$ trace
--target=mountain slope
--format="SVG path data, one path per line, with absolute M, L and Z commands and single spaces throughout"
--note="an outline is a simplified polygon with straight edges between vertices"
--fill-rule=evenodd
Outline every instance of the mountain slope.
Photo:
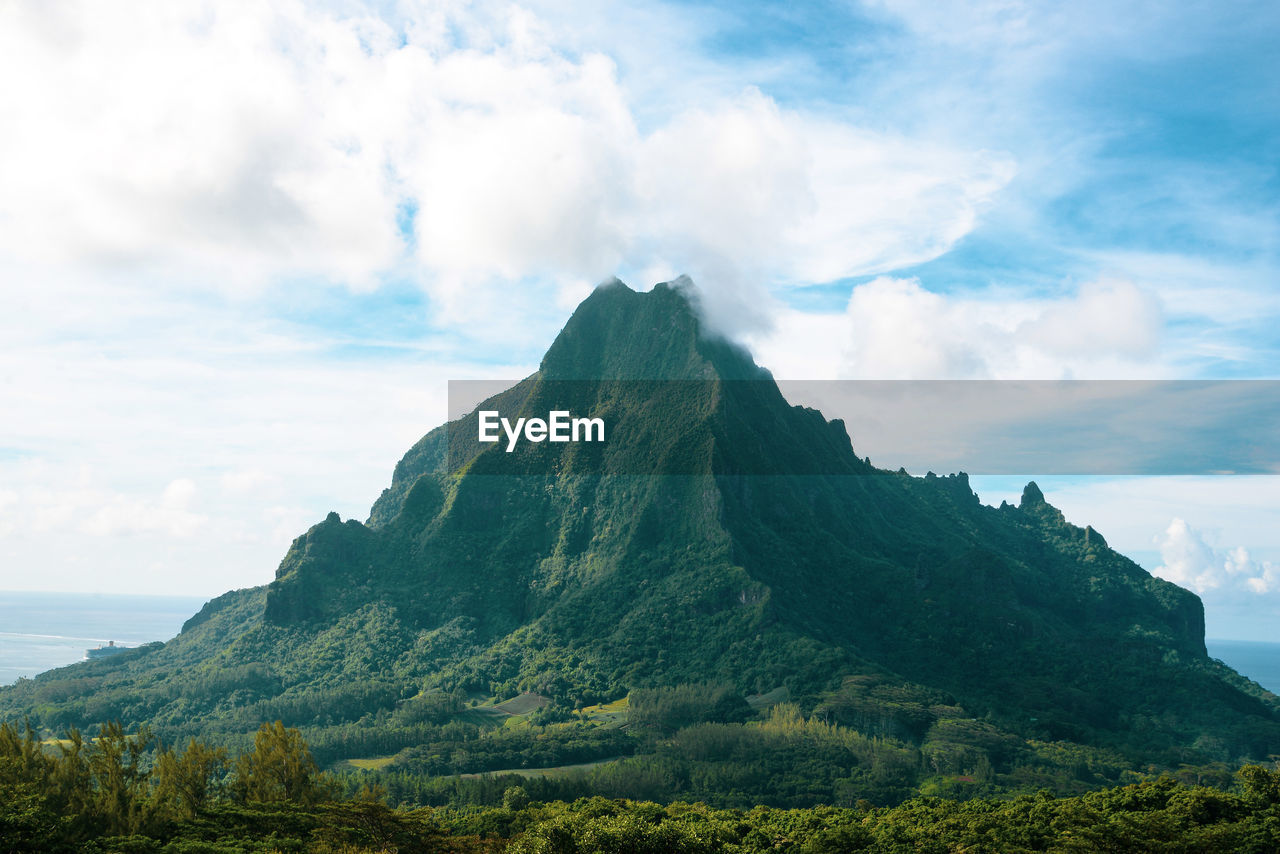
M 477 412 L 430 432 L 405 455 L 365 523 L 331 516 L 295 540 L 267 587 L 229 593 L 207 604 L 170 643 L 52 672 L 0 692 L 0 711 L 52 728 L 106 720 L 150 721 L 164 732 L 236 735 L 272 718 L 319 727 L 350 724 L 371 732 L 406 723 L 429 698 L 538 692 L 569 708 L 615 699 L 637 689 L 696 683 L 725 684 L 745 696 L 784 688 L 807 709 L 867 731 L 919 742 L 950 708 L 1021 738 L 1123 746 L 1136 761 L 1228 761 L 1277 751 L 1280 725 L 1275 698 L 1205 656 L 1202 603 L 1111 550 L 1097 532 L 1071 526 L 1031 483 L 1018 506 L 982 506 L 963 475 L 921 478 L 875 469 L 856 456 L 842 424 L 786 402 L 766 371 L 733 346 L 703 333 L 686 285 L 661 285 L 639 294 L 616 281 L 599 289 L 576 310 L 533 375 L 476 408 L 532 417 L 559 407 L 604 418 L 610 429 L 604 444 L 523 443 L 514 450 L 476 443 Z

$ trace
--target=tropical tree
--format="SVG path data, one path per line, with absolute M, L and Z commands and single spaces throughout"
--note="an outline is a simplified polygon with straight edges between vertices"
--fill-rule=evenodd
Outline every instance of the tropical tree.
M 281 720 L 271 723 L 263 723 L 255 735 L 253 752 L 242 754 L 236 764 L 233 790 L 239 799 L 248 802 L 273 802 L 288 801 L 304 804 L 313 804 L 330 798 L 332 786 L 321 773 L 298 729 L 285 727 Z

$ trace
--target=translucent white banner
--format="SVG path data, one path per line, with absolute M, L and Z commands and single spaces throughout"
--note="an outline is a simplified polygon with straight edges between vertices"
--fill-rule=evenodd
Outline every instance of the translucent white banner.
M 1280 473 L 1280 381 L 782 381 L 775 384 L 790 405 L 818 409 L 829 420 L 842 419 L 855 454 L 884 469 L 904 468 L 915 473 L 1161 475 Z M 715 429 L 717 442 L 733 443 L 735 431 L 751 431 L 753 442 L 768 434 L 774 442 L 826 442 L 826 433 L 807 434 L 815 419 L 777 421 L 782 406 L 772 381 L 554 381 L 535 376 L 522 381 L 450 381 L 450 469 L 454 469 L 492 447 L 511 455 L 530 454 L 518 468 L 529 473 L 551 465 L 577 440 L 565 439 L 578 419 L 602 419 L 600 446 L 580 459 L 596 461 L 602 474 L 693 473 L 682 468 L 637 470 L 640 455 L 610 452 L 610 441 L 670 443 L 684 431 Z M 734 474 L 849 474 L 842 454 L 780 452 L 776 459 L 736 460 Z

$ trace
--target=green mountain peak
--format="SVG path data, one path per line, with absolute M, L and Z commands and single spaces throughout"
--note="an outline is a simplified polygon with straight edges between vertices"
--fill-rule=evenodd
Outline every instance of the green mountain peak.
M 331 516 L 294 540 L 270 584 L 210 601 L 169 644 L 59 670 L 0 692 L 0 711 L 52 728 L 113 718 L 150 723 L 168 734 L 249 731 L 282 708 L 306 726 L 378 730 L 426 697 L 539 695 L 564 708 L 618 700 L 632 693 L 714 683 L 730 696 L 791 696 L 806 710 L 921 749 L 945 720 L 983 718 L 998 738 L 1125 746 L 1136 763 L 1184 753 L 1213 761 L 1273 753 L 1280 737 L 1276 699 L 1205 655 L 1203 608 L 1197 596 L 1153 576 L 1110 548 L 1096 532 L 1071 525 L 1031 482 L 1018 507 L 981 505 L 964 475 L 920 477 L 876 469 L 857 457 L 842 424 L 786 401 L 769 375 L 740 348 L 705 332 L 687 279 L 636 292 L 616 279 L 596 289 L 569 318 L 535 373 L 425 436 L 405 454 L 365 523 Z M 527 441 L 510 449 L 478 440 L 481 410 L 512 419 L 542 417 L 557 409 L 601 418 L 607 439 L 597 443 Z

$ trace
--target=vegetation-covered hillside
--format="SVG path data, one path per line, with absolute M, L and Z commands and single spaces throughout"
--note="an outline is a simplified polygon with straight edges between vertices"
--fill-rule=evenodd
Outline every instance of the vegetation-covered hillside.
M 1125 774 L 1191 766 L 1212 777 L 1280 752 L 1278 699 L 1206 656 L 1200 600 L 1112 551 L 1098 532 L 1073 526 L 1030 483 L 1018 506 L 984 507 L 961 475 L 922 478 L 876 469 L 855 454 L 843 425 L 785 401 L 767 373 L 734 347 L 703 334 L 686 292 L 663 285 L 641 295 L 618 283 L 600 289 L 579 307 L 532 376 L 480 407 L 528 417 L 560 407 L 605 418 L 610 431 L 604 444 L 524 444 L 513 452 L 475 442 L 476 413 L 430 432 L 406 454 L 366 523 L 330 516 L 294 541 L 270 584 L 210 601 L 171 641 L 51 672 L 0 691 L 0 715 L 52 734 L 106 720 L 149 726 L 170 743 L 192 736 L 242 750 L 263 720 L 301 728 L 322 766 L 377 767 L 398 803 L 443 803 L 471 796 L 445 793 L 448 775 L 582 765 L 573 786 L 548 796 L 587 794 L 701 800 L 726 806 L 891 803 L 916 793 L 1018 792 L 1042 786 L 1070 792 L 1125 781 Z

